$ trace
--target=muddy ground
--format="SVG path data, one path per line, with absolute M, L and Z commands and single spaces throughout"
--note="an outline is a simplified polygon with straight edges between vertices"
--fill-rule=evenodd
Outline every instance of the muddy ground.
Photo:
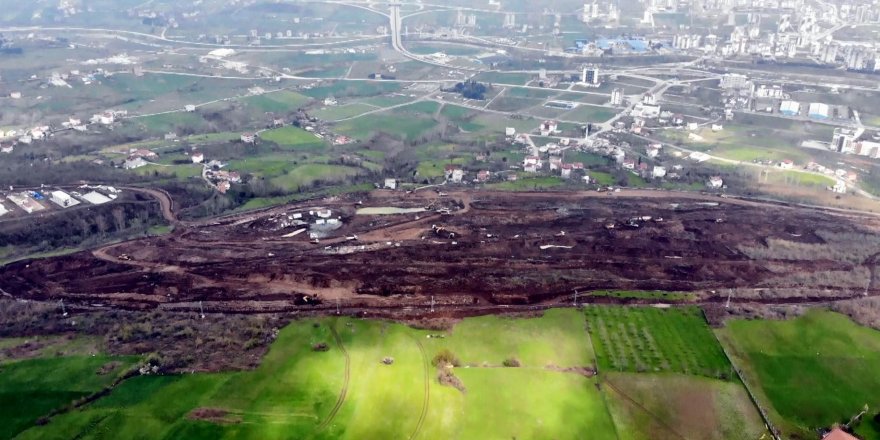
M 246 313 L 296 311 L 306 313 L 359 312 L 371 315 L 415 316 L 426 312 L 487 311 L 571 303 L 577 290 L 580 302 L 658 302 L 654 299 L 621 299 L 593 296 L 587 292 L 605 289 L 691 291 L 695 302 L 757 301 L 733 293 L 755 289 L 774 278 L 774 295 L 756 300 L 777 303 L 835 300 L 880 294 L 880 287 L 872 280 L 861 290 L 845 284 L 816 286 L 779 282 L 788 274 L 830 270 L 842 274 L 864 265 L 873 274 L 876 257 L 864 262 L 838 261 L 813 254 L 789 260 L 754 260 L 740 250 L 745 246 L 764 246 L 771 238 L 800 243 L 825 243 L 819 232 L 875 234 L 880 230 L 880 220 L 873 217 L 690 193 L 633 190 L 616 193 L 533 193 L 420 191 L 416 193 L 375 191 L 370 194 L 318 200 L 195 223 L 178 222 L 170 235 L 126 242 L 72 255 L 13 263 L 0 269 L 0 293 L 20 299 L 63 301 L 71 306 Z M 424 212 L 376 215 L 356 214 L 364 207 L 427 208 Z

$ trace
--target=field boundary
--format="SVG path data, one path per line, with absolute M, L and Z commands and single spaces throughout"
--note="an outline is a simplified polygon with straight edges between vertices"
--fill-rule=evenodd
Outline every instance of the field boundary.
M 339 335 L 335 328 L 335 322 L 329 326 L 331 334 L 332 334 L 336 343 L 342 352 L 345 359 L 345 369 L 343 385 L 336 403 L 325 420 L 318 426 L 318 431 L 325 429 L 334 419 L 344 402 L 346 398 L 350 380 L 350 356 L 343 344 Z
M 416 337 L 411 335 L 411 336 L 416 343 L 419 349 L 421 354 L 424 372 L 424 377 L 425 391 L 421 413 L 415 429 L 409 437 L 409 440 L 415 439 L 419 434 L 422 428 L 427 415 L 428 407 L 430 399 L 430 370 L 428 362 L 428 358 L 423 345 Z
M 724 345 L 715 332 L 712 332 L 721 348 L 722 351 L 739 379 L 753 404 L 757 409 L 767 428 L 771 436 L 776 440 L 781 440 L 779 433 L 779 431 L 771 421 L 768 413 L 760 403 L 747 382 L 746 381 L 741 371 L 735 363 Z
M 633 405 L 647 414 L 664 428 L 680 438 L 686 440 L 687 438 L 669 425 L 658 416 L 615 386 L 611 381 L 606 378 L 604 382 L 608 387 L 610 389 L 622 397 Z

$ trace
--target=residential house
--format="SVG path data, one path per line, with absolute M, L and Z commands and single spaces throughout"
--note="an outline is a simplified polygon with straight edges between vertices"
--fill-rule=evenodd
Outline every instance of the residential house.
M 164 140 L 168 141 L 177 139 L 177 134 L 173 132 L 169 132 L 164 135 Z
M 216 188 L 221 194 L 225 194 L 231 187 L 230 183 L 227 181 L 222 181 L 217 183 Z
M 386 178 L 384 181 L 384 188 L 391 189 L 393 190 L 396 189 L 398 184 L 397 179 L 391 178 Z
M 823 436 L 821 440 L 859 440 L 858 438 L 848 433 L 839 427 L 835 427 Z
M 157 158 L 158 154 L 150 150 L 146 149 L 132 149 L 130 153 L 129 157 L 155 158 Z
M 558 126 L 557 122 L 548 120 L 543 122 L 540 127 L 540 132 L 542 136 L 546 136 L 551 135 L 557 132 Z
M 194 112 L 196 109 L 195 105 L 190 104 L 186 104 L 184 108 L 186 112 Z
M 707 186 L 714 189 L 718 189 L 722 188 L 723 184 L 723 179 L 719 176 L 712 176 L 707 183 Z
M 787 170 L 792 169 L 794 164 L 792 160 L 786 159 L 779 163 L 779 167 L 782 169 L 786 169 Z
M 662 178 L 666 176 L 667 172 L 666 168 L 662 166 L 655 166 L 652 172 L 652 176 L 655 178 Z
M 489 171 L 487 170 L 482 170 L 477 173 L 477 177 L 476 178 L 478 182 L 485 182 L 489 180 L 491 175 Z
M 205 157 L 204 158 L 204 154 L 200 152 L 196 152 L 191 155 L 191 159 L 192 163 L 198 164 L 203 162 Z
M 842 180 L 837 180 L 835 184 L 831 187 L 831 191 L 841 194 L 846 194 L 847 190 L 846 182 Z
M 256 140 L 256 135 L 257 134 L 248 132 L 246 133 L 242 133 L 240 137 L 241 142 L 248 144 L 254 144 Z
M 572 176 L 571 175 L 573 168 L 574 167 L 570 164 L 562 164 L 561 167 L 561 177 L 564 179 L 568 179 Z
M 505 132 L 505 136 L 510 137 L 511 137 L 515 136 L 516 132 L 516 129 L 513 127 L 506 127 Z
M 636 165 L 636 164 L 635 160 L 631 159 L 624 159 L 623 164 L 623 168 L 625 169 L 634 170 Z
M 1 146 L 0 147 L 0 152 L 5 153 L 11 153 L 15 150 L 14 149 L 13 145 L 9 144 L 11 145 Z
M 123 169 L 129 170 L 139 168 L 149 164 L 141 157 L 133 157 L 126 160 L 123 165 Z
M 654 143 L 649 145 L 648 145 L 646 149 L 646 153 L 649 158 L 656 158 L 659 154 L 660 150 L 662 149 L 662 145 L 658 143 Z
M 459 166 L 450 164 L 451 165 L 446 165 L 445 170 L 445 175 L 446 179 L 450 180 L 455 183 L 460 183 L 464 175 L 464 172 Z

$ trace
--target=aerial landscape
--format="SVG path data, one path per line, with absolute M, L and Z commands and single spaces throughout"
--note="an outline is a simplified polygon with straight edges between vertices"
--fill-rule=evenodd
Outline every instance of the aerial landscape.
M 880 440 L 880 6 L 877 0 L 391 0 L 0 0 L 0 439 L 707 439 Z

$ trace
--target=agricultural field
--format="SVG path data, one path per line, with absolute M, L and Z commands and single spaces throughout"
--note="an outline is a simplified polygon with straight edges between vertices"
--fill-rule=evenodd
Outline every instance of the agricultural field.
M 762 438 L 766 431 L 760 416 L 743 387 L 739 383 L 677 374 L 651 374 L 611 373 L 605 376 L 603 391 L 618 432 L 618 439 L 627 440 L 702 439 L 709 440 L 752 440 Z
M 717 330 L 718 337 L 727 348 L 734 362 L 743 372 L 745 381 L 757 392 L 760 401 L 770 408 L 771 418 L 785 434 L 792 437 L 811 438 L 816 429 L 847 422 L 867 405 L 869 411 L 856 431 L 868 439 L 880 438 L 880 428 L 870 420 L 880 409 L 880 378 L 876 373 L 880 367 L 880 332 L 856 324 L 843 315 L 831 312 L 815 310 L 795 319 L 783 321 L 763 320 L 750 321 L 740 320 L 728 322 L 724 328 Z
M 297 127 L 290 126 L 267 131 L 259 135 L 263 141 L 274 142 L 286 150 L 303 151 L 320 150 L 325 144 L 324 140 L 319 139 L 313 134 Z
M 400 113 L 382 112 L 367 115 L 353 119 L 344 121 L 335 126 L 335 131 L 360 140 L 366 140 L 379 133 L 384 133 L 405 140 L 414 140 L 425 133 L 436 127 L 437 123 L 426 115 L 417 112 L 407 113 L 412 117 L 402 118 Z
M 277 92 L 269 93 L 249 97 L 242 99 L 245 103 L 263 112 L 281 113 L 286 112 L 292 112 L 306 104 L 309 100 L 309 98 L 295 92 L 285 90 Z
M 232 373 L 134 377 L 93 403 L 53 418 L 48 425 L 29 428 L 20 438 L 62 439 L 72 436 L 86 437 L 139 438 L 149 431 L 149 438 L 257 438 L 397 438 L 417 435 L 421 438 L 577 438 L 588 431 L 602 438 L 614 438 L 615 426 L 593 377 L 564 369 L 588 366 L 592 356 L 583 314 L 575 310 L 558 310 L 537 318 L 511 318 L 489 317 L 464 320 L 447 331 L 418 330 L 389 322 L 342 318 L 302 319 L 284 328 L 257 370 Z M 458 379 L 455 386 L 440 384 L 438 377 L 445 366 L 435 367 L 432 360 L 443 351 L 452 351 L 463 363 L 450 371 Z M 521 367 L 494 368 L 510 358 L 521 362 Z
M 596 306 L 586 308 L 590 331 L 597 357 L 600 371 L 607 370 L 626 372 L 671 372 L 691 374 L 727 380 L 732 377 L 732 369 L 699 309 L 695 308 L 615 307 Z
M 545 177 L 521 177 L 516 180 L 497 183 L 492 183 L 485 186 L 490 188 L 507 191 L 528 191 L 550 189 L 560 187 L 566 185 L 566 180 L 560 178 L 555 176 L 547 176 Z
M 616 110 L 612 108 L 588 105 L 581 105 L 576 108 L 561 115 L 560 118 L 566 120 L 571 120 L 582 121 L 583 123 L 594 122 L 603 122 L 609 120 L 617 114 Z
M 326 121 L 336 121 L 356 117 L 365 113 L 380 109 L 376 107 L 364 103 L 355 102 L 337 106 L 319 108 L 310 112 L 310 115 Z

